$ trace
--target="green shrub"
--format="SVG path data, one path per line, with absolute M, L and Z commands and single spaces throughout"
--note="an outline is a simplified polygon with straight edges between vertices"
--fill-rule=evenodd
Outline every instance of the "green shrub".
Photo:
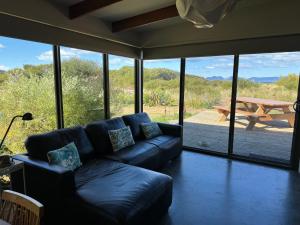
M 282 76 L 277 82 L 278 85 L 281 86 L 285 87 L 286 89 L 291 90 L 297 91 L 299 79 L 299 76 L 295 74 L 290 74 L 287 76 Z
M 254 88 L 260 87 L 259 86 L 259 84 L 257 83 L 247 79 L 239 78 L 238 81 L 238 89 L 247 89 L 255 87 Z
M 50 131 L 56 128 L 56 117 L 53 70 L 53 64 L 46 64 L 42 65 L 26 65 L 22 68 L 16 68 L 5 72 L 1 71 L 0 76 L 0 124 L 1 130 L 0 135 L 3 135 L 12 117 L 16 115 L 21 115 L 26 112 L 32 112 L 34 116 L 34 121 L 23 122 L 18 119 L 14 124 L 5 142 L 5 146 L 1 149 L 0 153 L 15 153 L 24 152 L 24 141 L 28 135 Z M 65 126 L 83 125 L 95 120 L 104 119 L 103 98 L 103 76 L 101 66 L 92 61 L 74 58 L 62 62 L 62 77 Z M 229 105 L 231 96 L 231 81 L 210 81 L 202 77 L 187 74 L 185 80 L 185 108 L 192 111 L 185 111 L 185 118 L 191 116 L 199 110 L 210 109 L 219 104 Z M 159 68 L 155 69 L 144 69 L 144 104 L 151 107 L 163 108 L 167 112 L 168 107 L 173 108 L 179 104 L 179 73 L 168 69 Z M 285 77 L 281 77 L 279 81 L 274 84 L 262 84 L 239 78 L 238 87 L 238 96 L 254 97 L 288 101 L 293 101 L 297 98 L 298 76 L 293 73 Z M 112 115 L 119 115 L 123 108 L 134 104 L 134 68 L 126 66 L 116 70 L 110 70 L 110 106 Z M 179 119 L 177 114 L 158 113 L 156 120 L 165 122 Z

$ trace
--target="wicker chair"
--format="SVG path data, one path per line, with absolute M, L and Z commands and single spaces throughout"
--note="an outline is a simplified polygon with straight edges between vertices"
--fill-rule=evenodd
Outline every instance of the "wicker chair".
M 25 195 L 9 190 L 3 191 L 1 196 L 2 202 L 0 212 L 0 218 L 8 223 L 12 225 L 40 225 L 40 221 L 42 216 L 44 212 L 44 208 L 42 204 L 35 200 Z

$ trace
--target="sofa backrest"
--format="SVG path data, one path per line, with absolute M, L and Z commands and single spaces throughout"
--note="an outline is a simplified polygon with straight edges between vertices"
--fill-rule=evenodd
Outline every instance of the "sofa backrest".
M 113 130 L 122 128 L 126 126 L 122 118 L 115 118 L 111 119 L 102 121 L 97 121 L 87 125 L 85 129 L 93 145 L 96 152 L 101 155 L 108 154 L 112 153 L 113 151 L 112 147 L 108 133 L 109 130 Z
M 56 130 L 48 133 L 41 134 L 29 136 L 25 142 L 25 146 L 28 152 L 29 156 L 46 161 L 48 161 L 47 156 L 48 152 L 62 147 L 72 142 L 74 142 L 78 150 L 80 157 L 83 162 L 88 159 L 93 157 L 95 152 L 93 147 L 84 130 L 83 127 L 78 126 L 76 127 Z
M 151 122 L 151 120 L 148 115 L 147 113 L 138 113 L 136 114 L 126 115 L 122 117 L 124 121 L 127 126 L 130 126 L 134 140 L 140 140 L 145 138 L 140 125 L 142 123 L 146 123 Z

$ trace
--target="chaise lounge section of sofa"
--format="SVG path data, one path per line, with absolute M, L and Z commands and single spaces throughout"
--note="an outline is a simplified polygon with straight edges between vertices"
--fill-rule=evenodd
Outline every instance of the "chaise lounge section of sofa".
M 166 213 L 172 201 L 172 178 L 156 171 L 169 161 L 179 156 L 182 150 L 182 127 L 178 125 L 159 124 L 163 134 L 147 141 L 141 132 L 140 123 L 151 121 L 146 113 L 139 113 L 109 120 L 93 122 L 85 127 L 77 127 L 62 129 L 48 133 L 30 136 L 26 142 L 27 154 L 14 156 L 14 158 L 23 161 L 25 165 L 26 189 L 28 195 L 40 201 L 45 205 L 46 213 L 45 224 L 58 224 L 57 218 L 60 218 L 61 224 L 119 225 L 154 224 L 153 219 L 157 219 Z M 47 161 L 47 152 L 63 147 L 70 142 L 74 142 L 78 150 L 83 165 L 75 171 L 70 171 L 58 166 L 50 165 Z M 108 130 L 130 126 L 136 144 L 113 153 L 108 134 Z M 13 183 L 17 183 L 18 176 L 16 173 L 12 178 Z M 18 190 L 17 185 L 14 189 Z

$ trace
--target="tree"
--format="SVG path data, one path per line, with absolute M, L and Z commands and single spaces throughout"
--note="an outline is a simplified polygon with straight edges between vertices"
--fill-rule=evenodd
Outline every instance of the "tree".
M 79 58 L 74 58 L 62 62 L 62 70 L 63 96 L 64 108 L 65 126 L 68 127 L 78 125 L 84 125 L 90 122 L 95 120 L 99 120 L 104 118 L 103 101 L 103 79 L 102 68 L 96 63 L 92 61 L 77 59 Z
M 56 117 L 53 67 L 52 63 L 42 65 L 26 65 L 22 68 L 10 70 L 4 73 L 7 78 L 0 85 L 0 94 L 1 110 L 0 115 L 1 134 L 2 134 L 13 116 L 27 112 L 32 112 L 34 117 L 33 121 L 23 122 L 17 119 L 5 142 L 6 146 L 3 150 L 15 153 L 24 152 L 24 141 L 28 135 L 46 132 L 56 129 Z M 65 125 L 66 127 L 78 125 L 83 125 L 95 120 L 104 119 L 103 104 L 103 89 L 102 85 L 103 81 L 102 70 L 100 66 L 93 62 L 85 60 L 73 59 L 62 62 L 63 93 Z

